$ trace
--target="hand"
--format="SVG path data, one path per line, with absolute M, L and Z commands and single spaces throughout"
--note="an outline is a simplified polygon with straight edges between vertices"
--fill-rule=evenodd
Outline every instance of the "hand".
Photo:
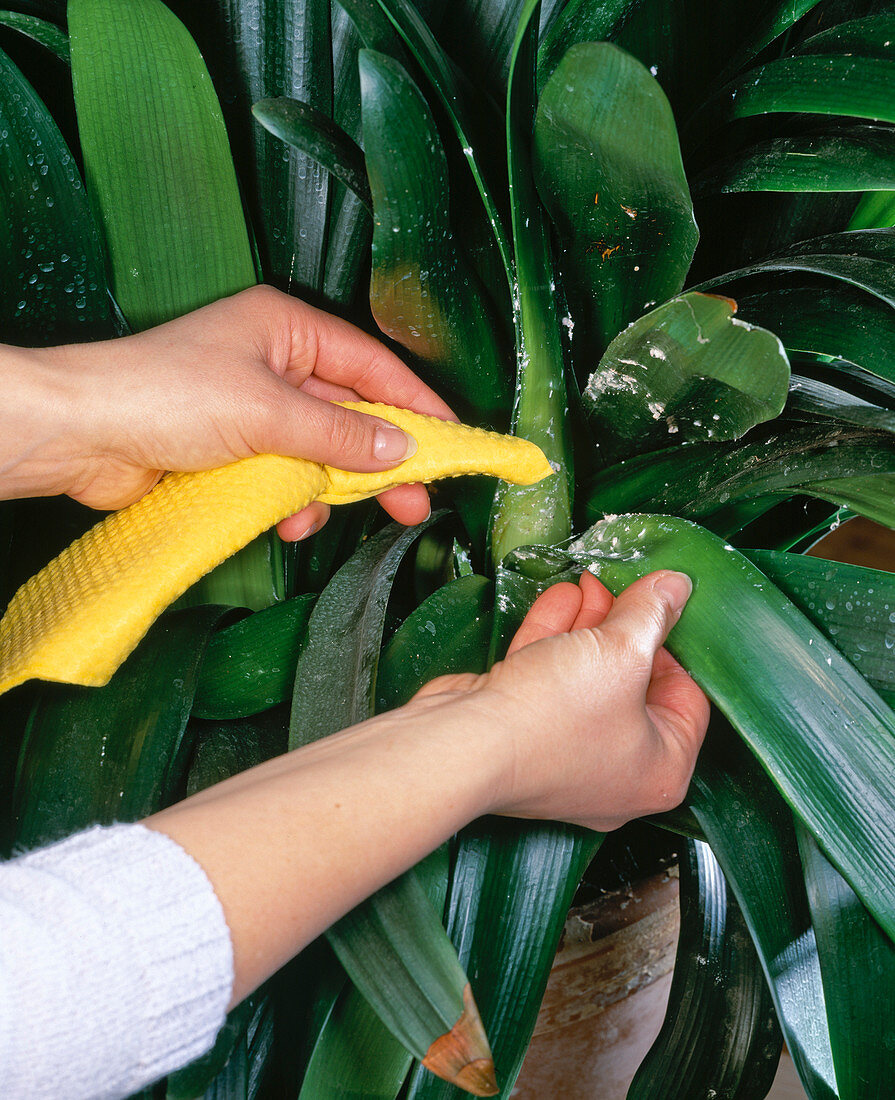
M 391 468 L 413 453 L 416 445 L 404 433 L 381 420 L 333 405 L 334 399 L 379 401 L 447 419 L 457 419 L 448 406 L 377 340 L 349 324 L 269 287 L 258 286 L 146 332 L 114 340 L 39 350 L 9 349 L 13 363 L 22 362 L 22 376 L 40 379 L 40 397 L 13 389 L 15 429 L 0 446 L 0 495 L 38 495 L 63 491 L 93 508 L 120 508 L 142 497 L 167 470 L 188 471 L 215 467 L 258 453 L 276 453 L 308 458 L 346 469 L 368 471 Z M 422 521 L 430 511 L 425 487 L 413 484 L 381 494 L 381 503 L 394 518 L 408 524 Z M 280 523 L 278 530 L 284 539 L 302 538 L 325 523 L 329 507 L 318 502 Z M 26 455 L 5 453 L 24 437 L 32 442 Z
M 616 598 L 590 573 L 583 573 L 578 584 L 555 584 L 537 599 L 512 642 L 506 659 L 484 676 L 460 675 L 442 677 L 425 686 L 414 698 L 425 705 L 465 696 L 484 726 L 500 730 L 512 752 L 504 784 L 498 787 L 493 812 L 513 816 L 562 820 L 607 832 L 636 817 L 673 808 L 684 799 L 709 718 L 709 702 L 694 681 L 661 645 L 676 622 L 692 589 L 688 577 L 665 571 L 643 577 Z

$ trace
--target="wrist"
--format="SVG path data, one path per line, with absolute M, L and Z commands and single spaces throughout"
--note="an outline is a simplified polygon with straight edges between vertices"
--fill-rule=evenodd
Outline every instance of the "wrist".
M 5 401 L 0 417 L 4 428 L 0 433 L 0 499 L 52 495 L 68 492 L 86 457 L 80 451 L 77 441 L 76 420 L 77 396 L 72 373 L 66 371 L 56 353 L 62 349 L 35 349 L 0 345 L 0 363 L 3 371 Z

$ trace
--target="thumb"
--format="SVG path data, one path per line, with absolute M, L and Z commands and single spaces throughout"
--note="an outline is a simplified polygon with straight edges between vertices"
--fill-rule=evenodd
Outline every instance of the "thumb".
M 613 634 L 627 651 L 633 650 L 648 660 L 651 668 L 653 658 L 680 617 L 692 591 L 692 583 L 686 574 L 665 570 L 650 574 L 633 583 L 619 595 L 600 628 L 601 633 Z
M 380 418 L 348 409 L 298 390 L 283 381 L 278 403 L 262 429 L 263 445 L 254 450 L 305 458 L 347 470 L 369 472 L 394 467 L 416 453 L 417 441 L 400 429 Z

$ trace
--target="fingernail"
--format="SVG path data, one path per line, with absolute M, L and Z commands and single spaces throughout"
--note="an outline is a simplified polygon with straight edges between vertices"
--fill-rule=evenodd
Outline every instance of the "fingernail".
M 691 579 L 684 573 L 670 571 L 661 575 L 654 584 L 654 590 L 665 598 L 673 614 L 678 618 L 692 593 L 693 587 Z
M 314 522 L 301 534 L 297 538 L 295 541 L 301 541 L 311 536 L 318 531 L 320 526 L 318 522 Z
M 418 448 L 416 440 L 401 430 L 393 427 L 376 427 L 374 434 L 373 452 L 376 459 L 383 462 L 396 463 L 403 461 L 415 454 Z

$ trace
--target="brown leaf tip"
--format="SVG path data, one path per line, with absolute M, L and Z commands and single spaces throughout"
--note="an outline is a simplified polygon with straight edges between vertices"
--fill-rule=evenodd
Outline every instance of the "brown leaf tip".
M 431 1044 L 422 1063 L 425 1067 L 438 1076 L 477 1096 L 496 1096 L 499 1091 L 496 1080 L 494 1065 L 487 1037 L 468 982 L 463 991 L 464 1010 L 450 1031 L 440 1036 Z

